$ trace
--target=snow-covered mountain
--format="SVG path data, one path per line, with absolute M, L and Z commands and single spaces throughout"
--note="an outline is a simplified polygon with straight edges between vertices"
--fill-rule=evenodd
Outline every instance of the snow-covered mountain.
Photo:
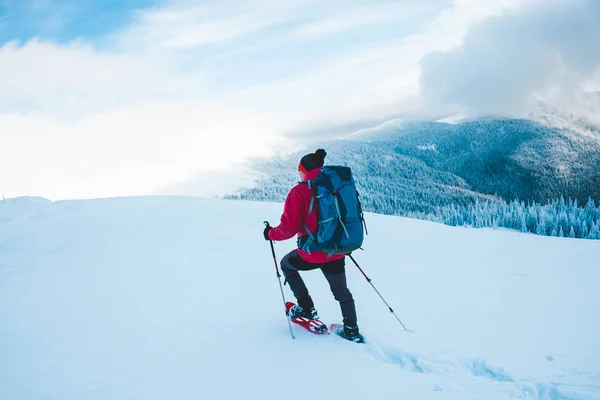
M 581 132 L 568 127 L 552 128 L 531 120 L 501 119 L 480 119 L 454 123 L 398 120 L 354 133 L 345 140 L 314 144 L 329 150 L 328 164 L 343 163 L 354 168 L 367 198 L 366 203 L 373 211 L 386 212 L 393 201 L 408 211 L 419 211 L 454 203 L 465 204 L 492 197 L 510 201 L 515 199 L 545 203 L 562 197 L 577 199 L 581 205 L 586 203 L 589 197 L 600 201 L 600 136 L 590 131 Z M 305 149 L 294 154 L 278 159 L 256 161 L 255 168 L 268 176 L 251 190 L 239 192 L 243 198 L 264 200 L 281 200 L 286 190 L 295 180 L 295 167 L 301 155 L 315 149 Z
M 571 130 L 583 135 L 600 136 L 600 92 L 589 92 L 581 94 L 581 98 L 568 108 L 564 106 L 560 107 L 552 106 L 548 103 L 543 101 L 538 101 L 533 103 L 526 117 L 540 123 L 552 128 L 567 129 Z
M 152 197 L 53 202 L 22 198 L 0 203 L 0 399 L 255 399 L 304 399 L 314 396 L 341 399 L 569 399 L 588 400 L 600 398 L 600 324 L 597 317 L 600 302 L 598 258 L 600 242 L 552 238 L 502 231 L 465 229 L 397 217 L 367 214 L 369 235 L 356 259 L 405 324 L 416 333 L 405 333 L 355 267 L 347 264 L 348 280 L 357 305 L 361 330 L 369 342 L 361 346 L 333 336 L 318 337 L 296 329 L 297 340 L 290 338 L 269 245 L 262 237 L 263 219 L 277 223 L 282 204 L 170 197 Z M 320 272 L 303 274 L 323 321 L 340 321 L 340 310 Z M 275 244 L 278 258 L 295 246 L 292 240 Z
M 574 113 L 551 106 L 547 103 L 542 101 L 534 102 L 530 105 L 529 111 L 523 111 L 519 118 L 515 117 L 509 118 L 500 115 L 494 116 L 492 115 L 484 117 L 471 115 L 467 112 L 461 112 L 448 115 L 437 119 L 435 122 L 454 124 L 485 119 L 527 119 L 551 128 L 566 129 L 585 135 L 597 136 L 600 135 L 600 110 L 597 109 L 600 105 L 600 92 L 596 93 L 589 93 L 588 97 L 590 112 L 584 112 Z

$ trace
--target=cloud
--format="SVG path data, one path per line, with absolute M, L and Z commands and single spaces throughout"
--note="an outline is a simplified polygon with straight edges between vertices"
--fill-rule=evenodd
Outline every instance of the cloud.
M 231 109 L 210 103 L 177 101 L 168 100 L 146 102 L 84 117 L 73 122 L 65 122 L 49 116 L 38 115 L 0 114 L 0 137 L 3 144 L 0 160 L 0 191 L 7 197 L 28 194 L 40 194 L 50 199 L 99 197 L 149 194 L 180 180 L 184 180 L 199 171 L 223 170 L 250 157 L 269 155 L 272 147 L 279 143 L 273 129 L 275 121 L 240 110 Z
M 420 110 L 418 62 L 426 53 L 459 45 L 467 23 L 491 14 L 520 0 L 499 0 L 484 8 L 468 0 L 449 3 L 443 0 L 427 2 L 347 1 L 288 0 L 274 3 L 266 0 L 214 1 L 170 0 L 150 9 L 138 10 L 128 19 L 132 22 L 102 37 L 87 37 L 60 43 L 44 37 L 0 45 L 0 189 L 7 196 L 26 194 L 47 196 L 53 199 L 161 193 L 200 193 L 185 186 L 211 182 L 202 177 L 205 171 L 225 170 L 225 176 L 234 177 L 226 171 L 250 157 L 288 150 L 301 140 L 338 136 L 348 127 Z
M 164 4 L 158 7 L 140 12 L 133 24 L 120 35 L 121 45 L 126 48 L 140 47 L 153 50 L 184 50 L 195 49 L 202 46 L 211 45 L 227 42 L 268 29 L 273 29 L 282 24 L 294 21 L 306 6 L 315 1 L 311 0 L 268 2 L 261 0 L 250 0 L 241 2 L 236 0 L 206 1 L 200 5 L 191 1 L 177 1 Z
M 165 84 L 170 77 L 167 64 L 153 59 L 119 53 L 99 52 L 87 43 L 77 41 L 62 45 L 51 42 L 34 39 L 22 45 L 12 42 L 0 47 L 0 112 L 18 110 L 44 112 L 53 114 L 73 116 L 119 106 L 160 94 L 169 88 Z
M 486 19 L 469 30 L 460 46 L 450 51 L 431 53 L 422 59 L 421 90 L 433 106 L 448 104 L 467 107 L 473 114 L 499 114 L 514 115 L 523 111 L 535 97 L 555 101 L 561 101 L 566 98 L 573 99 L 594 76 L 594 72 L 600 63 L 600 3 L 595 0 L 576 0 L 570 1 L 553 0 L 549 1 L 531 1 L 519 7 Z
M 356 29 L 374 31 L 387 28 L 390 24 L 399 27 L 405 26 L 409 32 L 414 26 L 413 21 L 425 19 L 437 14 L 444 7 L 444 3 L 437 1 L 424 2 L 413 1 L 398 2 L 373 1 L 365 4 L 356 4 L 348 3 L 342 8 L 337 9 L 334 13 L 327 12 L 323 14 L 334 16 L 317 17 L 299 25 L 293 31 L 295 35 L 302 37 L 318 37 Z

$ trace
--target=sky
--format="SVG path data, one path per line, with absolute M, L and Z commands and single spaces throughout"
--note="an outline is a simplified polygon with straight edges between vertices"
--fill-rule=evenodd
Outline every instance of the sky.
M 469 29 L 460 46 L 448 52 L 433 52 L 422 59 L 422 88 L 430 100 L 443 104 L 450 103 L 467 105 L 470 111 L 479 114 L 492 114 L 499 113 L 513 115 L 526 108 L 533 94 L 566 111 L 573 111 L 569 105 L 584 106 L 581 96 L 588 91 L 600 89 L 597 74 L 600 64 L 600 2 L 596 0 L 547 0 L 542 8 L 533 2 L 491 17 Z M 443 74 L 452 74 L 453 80 L 446 80 Z
M 549 7 L 541 0 L 395 0 L 324 0 L 222 0 L 218 1 L 160 0 L 101 1 L 87 0 L 0 0 L 0 195 L 11 197 L 27 195 L 58 199 L 164 194 L 202 195 L 236 186 L 247 159 L 291 151 L 306 140 L 333 138 L 355 127 L 362 127 L 399 116 L 426 117 L 467 110 L 482 112 L 512 112 L 506 104 L 527 102 L 534 96 L 582 96 L 581 87 L 588 92 L 600 89 L 600 72 L 597 46 L 599 10 L 595 0 L 552 0 Z M 516 68 L 514 60 L 527 56 L 524 68 Z M 499 101 L 490 101 L 499 89 L 506 89 Z M 548 75 L 530 82 L 541 71 Z M 524 38 L 516 51 L 510 46 Z

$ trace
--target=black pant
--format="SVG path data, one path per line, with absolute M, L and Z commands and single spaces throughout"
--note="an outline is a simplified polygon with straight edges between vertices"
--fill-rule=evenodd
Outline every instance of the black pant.
M 347 287 L 345 269 L 345 258 L 323 263 L 311 263 L 304 260 L 299 256 L 297 250 L 293 250 L 282 258 L 281 263 L 281 269 L 299 305 L 303 308 L 307 310 L 315 306 L 310 296 L 305 284 L 298 271 L 307 271 L 317 269 L 321 269 L 330 286 L 331 291 L 335 299 L 339 302 L 343 318 L 352 322 L 356 323 L 357 319 L 354 301 L 351 293 Z

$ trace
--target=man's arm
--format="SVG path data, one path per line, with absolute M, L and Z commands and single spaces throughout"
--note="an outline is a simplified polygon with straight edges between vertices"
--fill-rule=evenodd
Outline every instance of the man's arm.
M 299 187 L 295 186 L 289 193 L 285 201 L 283 213 L 281 217 L 280 224 L 269 231 L 268 235 L 271 240 L 280 241 L 290 239 L 303 229 L 303 215 L 304 211 L 302 205 L 302 200 L 298 191 Z

